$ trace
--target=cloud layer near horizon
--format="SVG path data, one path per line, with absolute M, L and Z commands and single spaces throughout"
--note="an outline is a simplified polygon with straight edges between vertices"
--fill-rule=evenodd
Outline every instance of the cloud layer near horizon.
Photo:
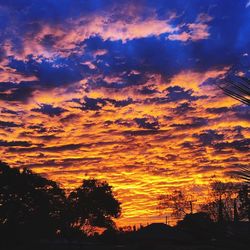
M 93 0 L 89 1 L 49 0 L 12 0 L 0 2 L 1 45 L 0 50 L 0 147 L 1 159 L 16 167 L 28 167 L 57 181 L 68 188 L 76 187 L 85 176 L 101 178 L 112 184 L 118 197 L 123 203 L 123 216 L 121 223 L 133 223 L 159 220 L 155 209 L 158 195 L 179 188 L 194 192 L 201 192 L 212 177 L 227 180 L 233 171 L 249 162 L 250 127 L 249 129 L 250 112 L 249 108 L 226 96 L 214 84 L 230 71 L 237 74 L 249 76 L 250 30 L 250 11 L 248 1 L 213 0 L 200 2 L 196 0 L 188 1 L 125 1 Z

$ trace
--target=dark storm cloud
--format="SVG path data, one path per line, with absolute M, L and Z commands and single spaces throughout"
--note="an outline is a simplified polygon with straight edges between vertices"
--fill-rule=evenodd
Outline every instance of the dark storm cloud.
M 222 162 L 236 162 L 240 161 L 240 159 L 236 157 L 230 157 L 226 159 Z
M 232 131 L 234 135 L 234 139 L 244 139 L 243 130 L 244 132 L 244 127 L 240 126 L 237 126 L 233 128 Z
M 24 61 L 18 60 L 10 57 L 8 66 L 14 70 L 15 70 L 16 74 L 22 77 L 34 77 L 38 80 L 34 81 L 22 81 L 18 84 L 14 82 L 2 82 L 0 88 L 0 99 L 7 101 L 15 101 L 26 102 L 32 95 L 35 90 L 47 90 L 53 88 L 61 87 L 65 87 L 69 85 L 79 81 L 89 74 L 89 68 L 85 65 L 81 65 L 80 58 L 73 58 L 69 57 L 67 58 L 55 57 L 50 60 L 41 57 L 39 60 L 36 60 L 31 56 Z
M 36 131 L 37 132 L 33 131 L 24 131 L 19 134 L 19 137 L 24 138 L 43 140 L 46 144 L 46 142 L 49 143 L 50 141 L 61 139 L 61 137 L 56 134 L 53 134 L 48 132 L 48 133 Z M 39 145 L 42 146 L 42 145 L 43 144 Z
M 72 151 L 77 150 L 82 148 L 99 147 L 104 147 L 109 145 L 122 144 L 127 144 L 127 142 L 121 141 L 99 141 L 101 142 L 87 143 L 74 143 L 59 145 L 50 146 L 46 146 L 43 144 L 38 144 L 33 147 L 27 148 L 22 147 L 18 148 L 11 148 L 10 147 L 9 152 L 14 152 L 18 153 L 25 152 L 49 152 L 58 153 L 66 151 Z
M 2 108 L 1 113 L 6 114 L 17 115 L 20 113 L 18 111 L 10 110 L 11 109 Z
M 32 144 L 26 141 L 8 141 L 0 140 L 0 146 L 5 147 L 14 147 L 18 146 L 23 147 L 28 147 L 32 146 Z
M 41 104 L 39 108 L 32 109 L 31 111 L 44 114 L 49 116 L 52 117 L 61 115 L 62 113 L 66 112 L 66 110 L 60 107 L 53 107 L 52 105 L 46 104 Z
M 51 141 L 59 138 L 61 138 L 55 135 L 41 135 L 43 136 L 38 136 L 36 137 L 45 141 Z
M 155 89 L 144 86 L 144 87 L 138 90 L 138 94 L 139 93 L 143 95 L 150 95 L 158 93 L 159 92 Z
M 190 103 L 184 102 L 186 103 L 183 103 L 179 105 L 174 109 L 174 113 L 179 115 L 183 115 L 190 111 L 194 111 L 195 109 L 196 108 L 192 107 Z
M 245 105 L 238 105 L 240 106 L 236 106 L 231 109 L 234 112 L 235 116 L 241 120 L 250 121 L 250 107 Z
M 222 167 L 219 165 L 212 165 L 208 164 L 210 165 L 196 166 L 195 166 L 197 169 L 198 173 L 204 173 L 218 170 Z
M 49 50 L 50 49 L 54 46 L 59 39 L 59 38 L 56 37 L 51 34 L 48 34 L 44 36 L 40 42 L 40 44 L 44 46 L 45 48 Z
M 121 89 L 126 88 L 131 86 L 142 85 L 146 83 L 148 79 L 148 77 L 143 74 L 129 74 L 128 72 L 133 69 L 131 65 L 127 65 L 127 61 L 126 63 L 127 58 L 123 58 L 121 64 L 121 59 L 112 58 L 112 63 L 113 65 L 108 64 L 108 67 L 107 65 L 107 61 L 111 60 L 109 59 L 104 56 L 103 65 L 99 63 L 97 65 L 101 72 L 104 76 L 108 76 L 114 74 L 114 76 L 119 76 L 120 80 L 115 80 L 111 82 L 108 82 L 103 79 L 103 77 L 99 79 L 93 79 L 88 82 L 88 87 L 91 89 L 100 88 L 102 87 L 112 89 Z M 125 75 L 124 71 L 127 71 Z
M 72 121 L 73 121 L 79 118 L 79 115 L 75 114 L 70 114 L 66 116 L 65 117 L 60 119 L 60 120 L 62 123 L 66 123 Z
M 134 103 L 133 99 L 131 98 L 127 98 L 129 99 L 121 100 L 107 99 L 108 101 L 114 105 L 114 107 L 124 107 L 133 103 Z
M 192 117 L 192 121 L 191 123 L 177 124 L 172 124 L 171 127 L 174 127 L 178 129 L 189 129 L 202 127 L 207 125 L 208 124 L 208 120 L 204 118 L 198 118 L 194 117 L 193 119 Z
M 168 154 L 166 155 L 164 160 L 169 161 L 175 161 L 179 159 L 180 158 L 179 155 L 175 154 Z
M 80 105 L 80 107 L 75 107 L 83 110 L 91 110 L 96 111 L 100 110 L 109 103 L 113 105 L 115 107 L 124 107 L 129 105 L 133 103 L 135 103 L 132 98 L 128 98 L 124 100 L 118 100 L 107 98 L 92 98 L 85 96 L 83 99 L 83 101 L 79 99 L 72 99 L 71 101 Z
M 84 100 L 83 102 L 79 99 L 74 99 L 71 101 L 81 105 L 82 106 L 78 107 L 79 109 L 84 110 L 90 110 L 97 111 L 101 109 L 102 109 L 102 107 L 106 105 L 107 102 L 106 99 L 98 98 L 90 98 L 86 96 L 82 99 Z
M 18 84 L 13 83 L 9 82 L 1 82 L 0 85 L 0 100 L 9 101 L 11 102 L 14 101 L 26 102 L 32 95 L 36 87 L 37 83 L 36 81 L 31 81 L 33 82 L 21 82 Z
M 236 113 L 236 117 L 240 119 L 240 120 L 244 120 L 250 122 L 250 109 L 249 112 L 245 113 Z
M 128 136 L 146 136 L 155 135 L 165 133 L 168 131 L 156 129 L 152 129 L 150 130 L 129 130 L 122 132 L 123 135 Z
M 187 142 L 184 142 L 180 144 L 183 148 L 192 149 L 194 146 L 192 142 L 191 142 L 185 141 Z
M 167 99 L 169 102 L 173 102 L 182 100 L 186 100 L 193 101 L 199 99 L 191 94 L 193 94 L 193 91 L 191 90 L 186 90 L 185 92 L 184 88 L 183 88 L 179 86 L 174 86 L 172 87 L 168 87 L 167 89 L 168 93 L 167 95 Z
M 230 108 L 225 107 L 222 107 L 218 108 L 208 108 L 205 110 L 209 113 L 214 114 L 222 114 L 226 112 L 230 111 Z
M 197 138 L 203 146 L 207 146 L 212 144 L 215 141 L 222 140 L 224 139 L 224 135 L 222 134 L 217 133 L 217 131 L 213 130 L 206 130 L 199 134 L 194 134 L 193 137 Z
M 224 142 L 218 143 L 214 145 L 215 149 L 219 150 L 217 151 L 222 151 L 224 149 L 233 149 L 244 152 L 248 152 L 250 149 L 250 139 L 244 139 L 240 140 L 236 140 L 231 142 Z
M 22 127 L 22 125 L 21 124 L 13 123 L 15 122 L 0 121 L 0 128 L 9 128 Z
M 80 149 L 80 148 L 86 146 L 90 146 L 80 143 L 78 144 L 70 144 L 55 146 L 51 146 L 45 147 L 44 145 L 34 146 L 36 147 L 24 148 L 14 148 L 8 150 L 11 152 L 41 152 L 39 151 L 46 152 L 59 152 L 75 150 Z
M 63 58 L 57 57 L 52 60 L 54 61 L 49 61 L 42 58 L 38 61 L 31 57 L 27 59 L 29 60 L 24 62 L 19 60 L 13 59 L 10 61 L 9 66 L 14 69 L 19 73 L 28 76 L 34 76 L 38 78 L 39 84 L 40 87 L 44 88 L 63 86 L 67 84 L 73 83 L 78 81 L 82 79 L 83 77 L 82 71 L 87 71 L 88 67 L 75 62 L 70 58 Z
M 159 39 L 150 37 L 150 38 L 139 39 L 131 40 L 124 44 L 122 42 L 118 41 L 113 42 L 109 41 L 104 42 L 100 39 L 97 44 L 102 46 L 110 52 L 102 56 L 102 62 L 97 64 L 98 68 L 103 74 L 108 75 L 111 73 L 120 77 L 121 78 L 120 82 L 108 83 L 102 80 L 90 83 L 92 87 L 98 87 L 115 88 L 119 89 L 134 85 L 143 85 L 148 79 L 145 73 L 151 74 L 154 73 L 158 73 L 168 78 L 179 72 L 186 67 L 189 68 L 193 67 L 192 58 L 187 65 L 188 56 L 185 52 L 185 48 L 182 44 L 177 44 L 173 41 L 166 41 L 166 39 Z M 130 75 L 123 75 L 123 72 L 130 72 L 131 70 L 135 70 L 139 72 L 144 72 L 144 74 Z M 85 43 L 88 45 L 94 40 L 98 40 L 98 38 L 92 38 Z M 176 63 L 176 56 L 178 57 L 181 52 L 183 56 Z
M 68 167 L 72 166 L 73 163 L 76 162 L 80 163 L 85 162 L 96 162 L 96 163 L 101 161 L 103 159 L 100 157 L 84 157 L 80 158 L 69 158 L 57 160 L 54 159 L 45 161 L 40 163 L 28 164 L 23 165 L 24 168 L 29 168 L 46 167 Z
M 50 152 L 58 152 L 72 150 L 80 149 L 82 147 L 87 146 L 89 146 L 82 143 L 78 143 L 80 144 L 69 144 L 58 146 L 54 146 L 46 147 L 42 148 L 43 151 Z
M 105 120 L 107 121 L 104 121 L 104 126 L 107 127 L 113 124 L 113 121 L 109 120 Z
M 250 121 L 250 107 L 245 105 L 236 105 L 238 106 L 229 107 L 231 108 L 226 107 L 214 108 L 208 108 L 205 110 L 209 113 L 214 114 L 223 114 L 227 112 L 233 112 L 236 117 L 241 120 Z
M 46 133 L 47 131 L 47 130 L 44 126 L 43 124 L 35 124 L 37 125 L 32 125 L 28 126 L 28 128 L 35 131 L 39 133 Z
M 145 104 L 153 104 L 151 103 L 162 104 L 172 102 L 177 102 L 185 100 L 186 101 L 190 102 L 195 101 L 199 99 L 203 99 L 208 97 L 206 96 L 197 96 L 192 93 L 194 93 L 192 89 L 186 90 L 179 86 L 171 86 L 164 90 L 168 92 L 167 93 L 165 97 L 160 97 L 146 98 L 144 101 Z M 179 107 L 179 109 L 184 109 L 182 110 L 183 112 L 185 108 L 190 110 L 194 108 L 190 107 L 187 107 L 190 105 L 188 104 L 180 104 Z M 178 111 L 176 108 L 176 112 L 178 113 Z
M 115 122 L 115 124 L 122 126 L 128 127 L 132 127 L 133 125 L 133 123 L 129 120 L 121 119 L 117 119 Z
M 152 130 L 156 130 L 159 129 L 160 125 L 159 127 L 159 121 L 158 123 L 157 119 L 154 118 L 153 121 L 150 121 L 146 118 L 135 118 L 134 120 L 140 128 L 148 129 Z

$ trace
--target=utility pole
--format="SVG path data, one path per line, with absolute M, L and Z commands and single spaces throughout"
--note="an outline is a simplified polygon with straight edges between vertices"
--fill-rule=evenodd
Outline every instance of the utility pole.
M 190 209 L 190 214 L 193 214 L 193 202 L 198 201 L 196 200 L 189 200 L 188 203 L 189 201 Z

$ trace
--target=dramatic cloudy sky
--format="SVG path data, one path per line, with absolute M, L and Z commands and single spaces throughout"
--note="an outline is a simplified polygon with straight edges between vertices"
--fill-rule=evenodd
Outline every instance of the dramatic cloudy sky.
M 250 127 L 250 108 L 224 95 L 216 85 L 229 71 L 239 75 L 249 75 L 250 57 L 250 2 L 246 0 L 126 0 L 0 0 L 0 159 L 15 167 L 27 167 L 61 183 L 63 187 L 72 188 L 78 185 L 85 176 L 106 180 L 112 185 L 117 196 L 122 201 L 123 215 L 119 223 L 151 222 L 158 219 L 156 208 L 158 195 L 180 188 L 197 195 L 198 200 L 211 177 L 227 180 L 238 167 L 249 163 Z

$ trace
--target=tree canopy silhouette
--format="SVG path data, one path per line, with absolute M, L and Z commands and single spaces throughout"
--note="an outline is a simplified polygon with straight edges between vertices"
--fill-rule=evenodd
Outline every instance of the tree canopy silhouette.
M 80 227 L 84 228 L 91 227 L 102 227 L 107 228 L 114 227 L 114 223 L 112 219 L 120 216 L 121 211 L 120 202 L 114 197 L 111 186 L 107 182 L 103 181 L 99 181 L 95 179 L 90 179 L 88 180 L 84 180 L 81 186 L 70 193 L 69 197 L 69 201 L 71 205 L 72 218 L 72 222 L 75 227 Z
M 208 213 L 213 220 L 219 222 L 226 222 L 242 220 L 249 220 L 250 216 L 249 215 L 250 204 L 249 201 L 248 186 L 236 183 L 215 181 L 211 185 L 210 200 L 206 203 L 201 206 L 201 210 Z
M 61 216 L 65 205 L 66 197 L 64 192 L 56 183 L 45 178 L 26 169 L 21 170 L 16 168 L 11 168 L 6 164 L 0 161 L 0 224 L 2 233 L 10 237 L 23 239 L 26 237 L 33 238 L 41 238 L 46 237 L 46 238 L 54 236 L 61 227 Z
M 93 227 L 102 227 L 107 228 L 116 227 L 112 219 L 117 217 L 121 214 L 120 202 L 114 198 L 111 186 L 106 182 L 94 179 L 84 180 L 81 186 L 73 191 L 67 197 L 64 191 L 56 182 L 49 180 L 27 169 L 10 168 L 7 164 L 0 162 L 0 242 L 4 241 L 8 242 L 14 240 L 25 242 L 32 240 L 55 238 L 61 236 L 68 238 L 78 238 L 84 235 L 83 232 L 87 234 L 87 229 Z

